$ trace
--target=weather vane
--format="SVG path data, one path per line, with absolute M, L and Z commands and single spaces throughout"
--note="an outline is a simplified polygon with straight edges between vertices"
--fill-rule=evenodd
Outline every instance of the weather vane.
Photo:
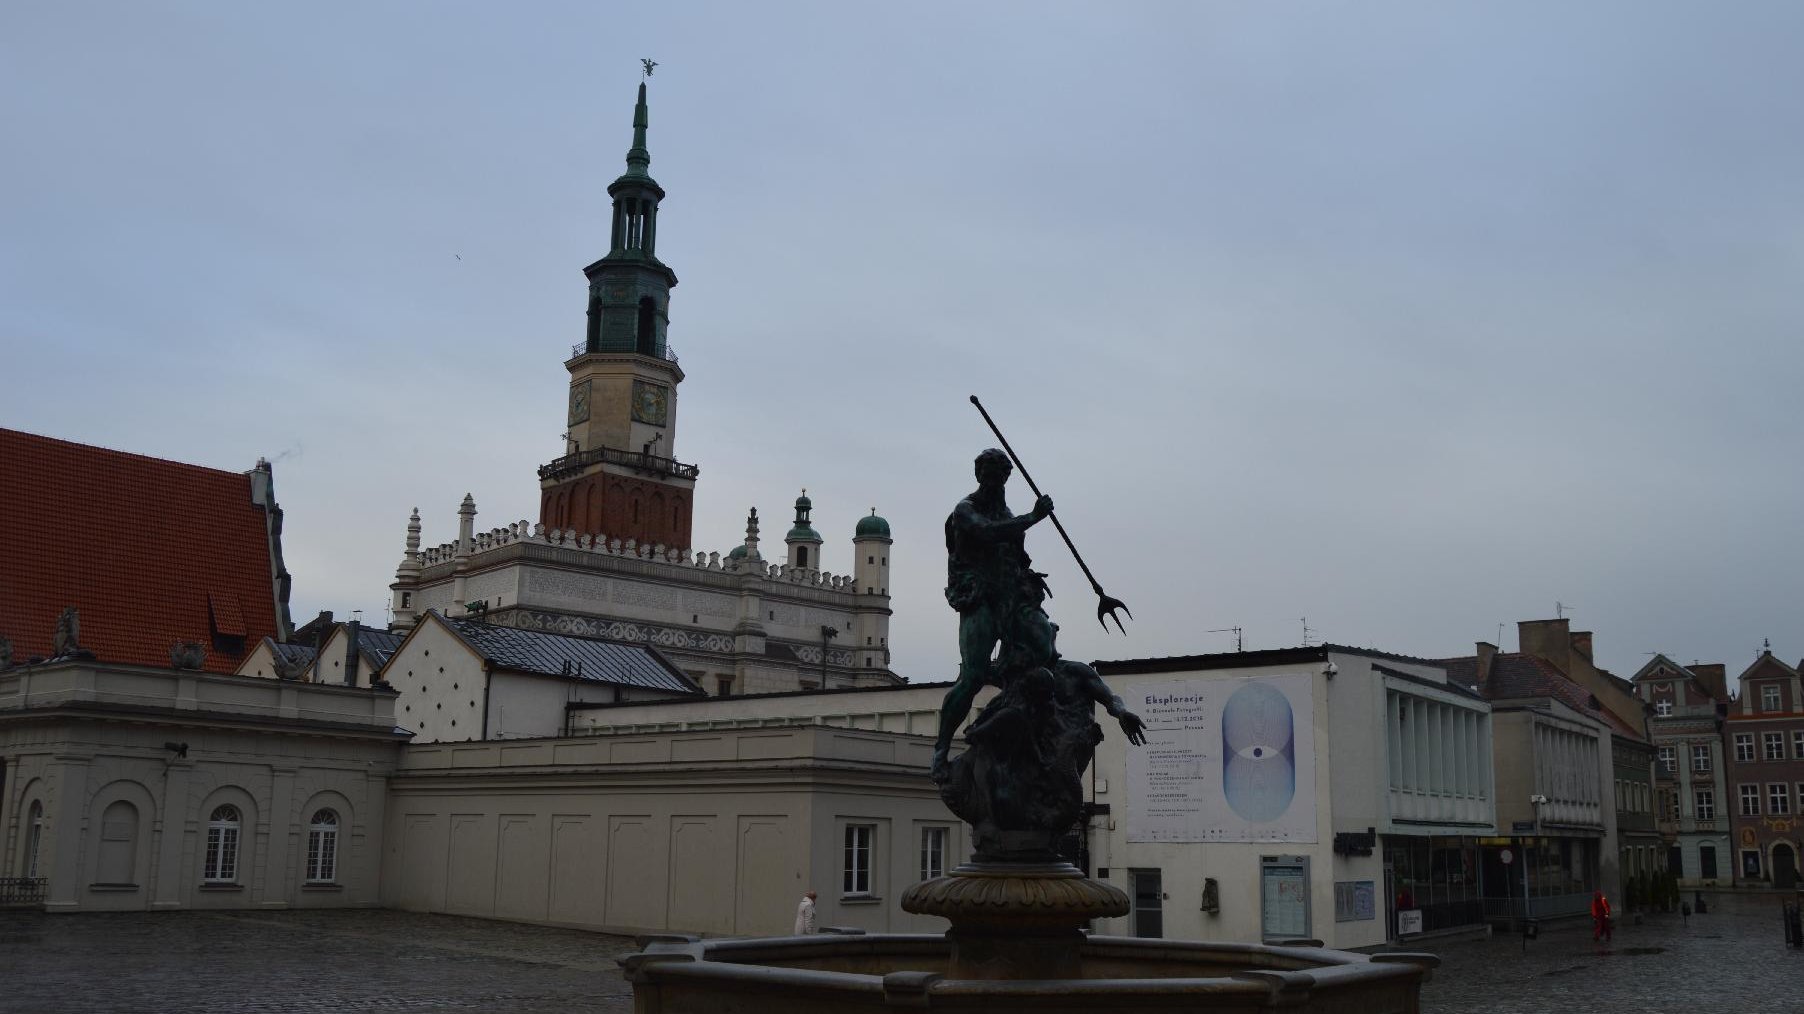
M 649 78 L 653 74 L 655 67 L 659 64 L 651 59 L 641 59 L 643 70 L 643 78 Z

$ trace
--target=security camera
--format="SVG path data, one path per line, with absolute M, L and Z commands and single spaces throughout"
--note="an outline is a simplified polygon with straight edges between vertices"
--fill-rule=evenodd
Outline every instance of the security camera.
M 1328 678 L 1333 678 L 1338 672 L 1338 667 L 1334 661 L 1329 660 L 1324 667 L 1322 671 L 1323 675 Z
M 1549 802 L 1548 797 L 1542 794 L 1532 794 L 1530 800 L 1531 804 L 1536 805 L 1545 804 Z

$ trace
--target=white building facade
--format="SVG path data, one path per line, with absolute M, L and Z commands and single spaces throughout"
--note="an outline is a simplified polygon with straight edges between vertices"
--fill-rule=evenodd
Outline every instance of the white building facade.
M 1149 726 L 1149 744 L 1134 748 L 1112 729 L 1097 752 L 1088 861 L 1094 874 L 1128 891 L 1134 906 L 1128 917 L 1100 922 L 1098 932 L 1154 937 L 1230 940 L 1319 940 L 1331 947 L 1367 947 L 1403 936 L 1474 926 L 1482 921 L 1477 841 L 1495 833 L 1490 707 L 1472 692 L 1449 683 L 1442 670 L 1422 660 L 1334 646 L 1285 650 L 1097 663 L 1109 685 Z

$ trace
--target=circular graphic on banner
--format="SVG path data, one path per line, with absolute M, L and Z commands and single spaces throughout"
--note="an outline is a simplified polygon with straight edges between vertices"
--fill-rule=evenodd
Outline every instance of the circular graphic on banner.
M 1248 683 L 1232 693 L 1222 710 L 1223 766 L 1223 788 L 1226 801 L 1233 811 L 1245 820 L 1256 822 L 1272 821 L 1285 813 L 1295 796 L 1294 718 L 1290 703 L 1280 691 L 1262 683 Z

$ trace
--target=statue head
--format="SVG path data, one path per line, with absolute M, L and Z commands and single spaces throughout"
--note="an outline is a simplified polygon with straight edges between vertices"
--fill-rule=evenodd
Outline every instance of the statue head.
M 980 486 L 1000 486 L 1006 483 L 1013 471 L 1013 467 L 1007 454 L 1000 449 L 990 448 L 981 452 L 975 459 L 975 474 Z

